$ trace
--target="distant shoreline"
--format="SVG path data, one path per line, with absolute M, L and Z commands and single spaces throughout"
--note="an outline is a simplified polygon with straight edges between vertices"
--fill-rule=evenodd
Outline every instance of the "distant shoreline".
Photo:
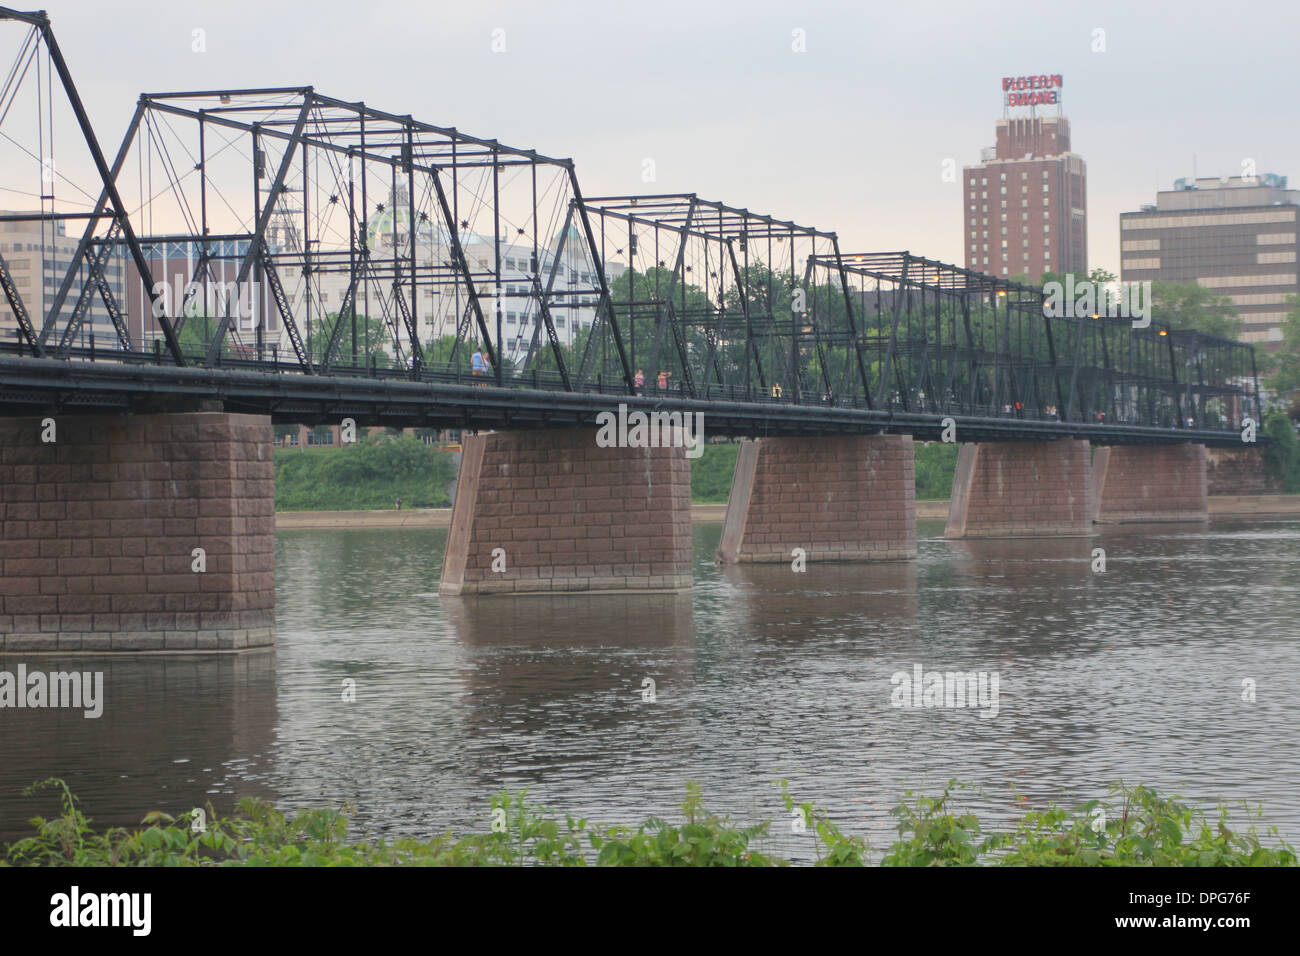
M 450 527 L 452 508 L 368 511 L 303 511 L 277 512 L 276 530 L 347 528 Z M 1209 512 L 1212 517 L 1237 516 L 1300 516 L 1300 495 L 1259 495 L 1255 496 L 1210 496 Z M 694 503 L 692 507 L 692 521 L 698 523 L 721 523 L 725 518 L 726 505 L 721 503 Z M 931 500 L 916 502 L 917 519 L 944 519 L 948 512 L 948 500 Z

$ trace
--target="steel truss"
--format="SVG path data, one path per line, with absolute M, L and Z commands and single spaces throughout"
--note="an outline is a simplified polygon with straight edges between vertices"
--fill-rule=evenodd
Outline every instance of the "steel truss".
M 1132 320 L 1101 304 L 1092 315 L 1074 315 L 1072 307 L 1059 316 L 1042 288 L 1028 286 L 902 252 L 822 257 L 812 269 L 848 278 L 850 308 L 860 308 L 857 324 L 864 332 L 857 352 L 869 356 L 869 398 L 879 407 L 912 412 L 1173 427 L 1235 428 L 1245 414 L 1258 418 L 1259 400 L 1252 348 L 1245 344 L 1192 331 L 1173 330 L 1158 321 L 1137 329 Z M 833 315 L 826 324 L 834 328 L 839 322 Z
M 51 233 L 78 224 L 76 250 L 41 263 L 58 287 L 33 310 L 9 265 L 0 257 L 0 284 L 19 332 L 3 349 L 37 357 L 356 377 L 644 396 L 703 403 L 776 403 L 868 412 L 871 418 L 933 416 L 1225 431 L 1260 409 L 1252 349 L 1236 342 L 1102 314 L 1079 317 L 1046 315 L 1044 291 L 902 252 L 844 255 L 835 234 L 686 194 L 583 197 L 572 163 L 319 93 L 307 87 L 142 94 L 112 164 L 105 160 L 45 15 L 0 9 L 0 19 L 26 24 L 30 32 L 0 93 L 0 125 L 34 64 L 44 104 L 57 87 L 70 107 L 96 179 L 83 209 L 74 211 L 42 187 L 40 212 L 0 215 L 0 221 L 35 221 Z M 472 375 L 470 354 L 482 348 L 491 377 Z M 113 335 L 93 335 L 92 308 L 101 311 Z

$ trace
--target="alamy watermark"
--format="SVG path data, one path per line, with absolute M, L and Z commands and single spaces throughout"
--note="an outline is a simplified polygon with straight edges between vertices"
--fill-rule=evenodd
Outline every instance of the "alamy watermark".
M 134 937 L 148 936 L 151 931 L 151 893 L 145 892 L 118 893 L 100 892 L 82 892 L 78 885 L 72 885 L 67 893 L 56 893 L 51 898 L 50 925 L 57 928 L 74 928 L 85 927 L 130 928 Z
M 154 298 L 151 309 L 154 318 L 161 318 L 166 315 L 175 315 L 182 309 L 190 317 L 205 315 L 221 316 L 228 313 L 238 323 L 237 328 L 246 331 L 256 330 L 260 323 L 261 290 L 255 281 L 238 282 L 206 281 L 201 284 L 193 281 L 186 281 L 178 272 L 170 285 L 162 280 L 152 286 L 151 293 Z
M 83 708 L 83 718 L 98 719 L 103 713 L 103 672 L 54 672 L 28 671 L 25 664 L 19 664 L 16 672 L 0 671 L 0 708 Z
M 1119 283 L 1115 288 L 1090 280 L 1075 280 L 1073 275 L 1067 274 L 1065 282 L 1051 281 L 1044 284 L 1043 289 L 1045 297 L 1043 315 L 1052 318 L 1129 318 L 1134 329 L 1150 327 L 1153 285 L 1150 281 Z
M 891 695 L 891 705 L 898 708 L 933 708 L 937 707 L 958 708 L 980 708 L 979 717 L 986 719 L 997 717 L 999 709 L 999 672 L 953 672 L 925 671 L 920 663 L 915 663 L 911 674 L 901 670 L 892 674 L 891 683 L 895 685 Z
M 698 413 L 629 411 L 626 403 L 619 403 L 617 415 L 609 411 L 600 412 L 595 419 L 599 428 L 596 438 L 597 447 L 639 448 L 684 447 L 686 458 L 696 459 L 702 456 L 704 449 L 704 414 Z

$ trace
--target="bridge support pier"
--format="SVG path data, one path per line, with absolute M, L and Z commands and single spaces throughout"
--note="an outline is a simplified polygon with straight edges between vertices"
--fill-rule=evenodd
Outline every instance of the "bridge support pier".
M 691 564 L 690 467 L 682 447 L 626 448 L 597 446 L 597 429 L 506 431 L 465 437 L 439 592 L 446 594 L 599 591 L 675 591 L 693 587 Z
M 1145 522 L 1192 522 L 1208 520 L 1208 486 L 1206 445 L 1188 443 L 1172 445 L 1119 445 L 1098 448 L 1093 464 L 1094 480 L 1097 489 L 1095 520 L 1102 523 Z
M 274 472 L 270 418 L 217 412 L 0 419 L 0 566 L 0 646 L 5 652 L 208 651 L 239 649 L 274 644 Z
M 945 534 L 946 538 L 1083 536 L 1091 533 L 1093 506 L 1090 476 L 1090 446 L 1087 440 L 1064 439 L 1053 441 L 969 443 L 960 447 Z
M 793 562 L 795 549 L 803 549 L 805 560 L 830 561 L 906 560 L 916 557 L 915 502 L 913 442 L 911 435 L 869 435 L 848 437 L 765 438 L 740 444 L 718 557 L 724 563 Z

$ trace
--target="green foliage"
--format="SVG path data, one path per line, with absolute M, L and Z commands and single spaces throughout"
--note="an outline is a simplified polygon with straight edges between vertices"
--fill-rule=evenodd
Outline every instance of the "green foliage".
M 589 834 L 591 845 L 597 851 L 596 866 L 748 867 L 769 867 L 785 863 L 748 848 L 751 841 L 767 834 L 769 822 L 743 828 L 733 825 L 729 818 L 708 814 L 704 810 L 698 784 L 688 780 L 686 798 L 682 805 L 685 821 L 682 826 L 674 826 L 656 818 L 651 818 L 634 830 L 626 827 L 607 827 Z
M 1265 467 L 1268 473 L 1280 481 L 1285 493 L 1300 493 L 1300 444 L 1294 424 L 1281 408 L 1274 408 L 1266 414 L 1263 431 L 1274 440 L 1265 446 L 1263 452 Z
M 846 835 L 830 820 L 826 813 L 811 802 L 796 803 L 795 799 L 789 792 L 787 780 L 781 779 L 776 782 L 780 786 L 782 801 L 788 813 L 798 810 L 806 826 L 813 834 L 818 866 L 836 867 L 847 866 L 863 866 L 869 848 L 865 839 Z
M 446 506 L 450 500 L 445 487 L 457 476 L 450 454 L 409 436 L 399 437 L 381 434 L 378 438 L 336 448 L 276 449 L 276 510 L 371 510 L 392 508 L 396 497 L 402 498 L 403 507 L 424 508 Z
M 1047 866 L 1296 866 L 1295 848 L 1283 842 L 1272 848 L 1262 846 L 1255 826 L 1237 832 L 1228 827 L 1228 807 L 1218 806 L 1218 819 L 1213 824 L 1202 814 L 1182 803 L 1178 797 L 1164 798 L 1145 786 L 1129 788 L 1118 782 L 1109 789 L 1111 798 L 1119 801 L 1117 805 L 1095 800 L 1084 803 L 1073 816 L 1056 807 L 1027 814 L 1013 833 L 996 841 L 1007 849 L 997 860 L 1002 865 Z M 1269 828 L 1268 833 L 1276 837 L 1276 828 Z
M 992 838 L 976 844 L 980 831 L 979 820 L 972 814 L 956 815 L 948 810 L 953 788 L 965 788 L 954 780 L 950 780 L 943 793 L 937 798 L 918 797 L 915 804 L 900 803 L 891 813 L 898 821 L 899 840 L 892 845 L 882 861 L 882 866 L 968 866 L 978 864 L 980 856 L 993 848 Z M 911 790 L 905 792 L 906 798 L 913 795 Z
M 693 502 L 708 503 L 725 503 L 729 497 L 732 479 L 739 448 L 738 444 L 706 444 L 700 457 L 691 461 L 691 497 Z
M 393 365 L 393 360 L 386 350 L 392 346 L 392 333 L 382 318 L 370 318 L 359 313 L 355 315 L 356 347 L 356 363 L 367 367 L 388 368 Z M 316 363 L 322 361 L 331 336 L 339 318 L 338 313 L 329 313 L 314 322 L 307 337 L 308 353 Z M 353 323 L 351 314 L 340 332 L 333 356 L 335 364 L 352 364 Z
M 958 866 L 981 865 L 1038 866 L 1296 866 L 1295 848 L 1280 840 L 1274 847 L 1263 846 L 1253 825 L 1240 832 L 1228 828 L 1228 808 L 1220 804 L 1214 825 L 1202 813 L 1187 806 L 1176 796 L 1165 798 L 1146 786 L 1130 788 L 1118 781 L 1108 790 L 1112 802 L 1091 799 L 1071 813 L 1057 806 L 1027 812 L 1011 832 L 993 834 L 981 840 L 979 820 L 971 813 L 957 814 L 950 809 L 953 791 L 965 787 L 951 780 L 939 798 L 919 797 L 914 805 L 903 804 L 891 812 L 898 818 L 899 840 L 892 845 L 881 863 L 885 866 Z M 1269 827 L 1268 834 L 1276 840 L 1277 828 Z
M 1196 282 L 1184 283 L 1155 282 L 1152 287 L 1153 315 L 1159 321 L 1177 330 L 1190 329 L 1230 339 L 1236 339 L 1245 326 L 1229 298 L 1217 294 Z
M 205 314 L 189 315 L 182 326 L 178 340 L 183 354 L 192 357 L 205 356 L 211 341 L 215 337 L 221 318 Z M 231 344 L 234 338 L 236 322 L 232 319 L 231 330 L 222 342 L 221 355 L 223 359 L 231 357 L 232 352 Z
M 915 496 L 917 500 L 942 500 L 951 497 L 959 446 L 955 443 L 928 442 L 914 444 L 915 472 Z
M 1267 379 L 1267 385 L 1281 396 L 1300 389 L 1300 298 L 1290 295 L 1287 299 L 1288 311 L 1282 326 L 1283 337 L 1281 348 L 1271 357 L 1276 363 L 1276 369 L 1273 375 Z
M 424 840 L 412 838 L 348 840 L 347 809 L 310 809 L 289 817 L 263 800 L 241 799 L 233 817 L 219 818 L 211 806 L 176 817 L 156 810 L 147 814 L 137 829 L 112 828 L 98 834 L 63 781 L 51 778 L 27 790 L 60 789 L 61 815 L 55 819 L 33 818 L 36 833 L 0 851 L 0 866 L 787 866 L 790 861 L 755 850 L 753 844 L 769 835 L 770 820 L 747 828 L 705 810 L 699 785 L 688 781 L 680 824 L 652 817 L 637 827 L 595 825 L 567 814 L 561 819 L 527 801 L 527 793 L 499 793 L 491 802 L 487 828 L 458 838 L 449 832 Z M 1071 814 L 1056 806 L 1027 813 L 1012 830 L 982 838 L 978 819 L 971 813 L 955 813 L 950 806 L 957 783 L 951 780 L 941 795 L 896 807 L 899 835 L 880 861 L 883 866 L 1045 865 L 1058 866 L 1297 866 L 1295 849 L 1267 829 L 1276 845 L 1264 847 L 1253 824 L 1243 831 L 1229 829 L 1227 807 L 1220 805 L 1214 824 L 1175 797 L 1163 798 L 1148 787 L 1111 786 L 1113 805 L 1093 799 Z M 868 842 L 845 834 L 812 802 L 797 803 L 784 779 L 778 781 L 787 813 L 800 813 L 813 834 L 817 866 L 867 866 Z

